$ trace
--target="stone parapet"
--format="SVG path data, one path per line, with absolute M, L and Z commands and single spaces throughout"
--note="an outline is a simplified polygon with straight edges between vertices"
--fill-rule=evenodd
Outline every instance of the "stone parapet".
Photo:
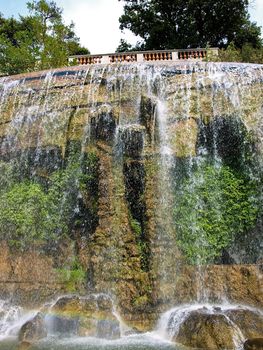
M 160 50 L 150 51 L 146 51 L 124 52 L 105 54 L 87 55 L 77 55 L 69 57 L 69 62 L 71 63 L 75 62 L 81 65 L 95 64 L 116 63 L 131 63 L 138 62 L 161 61 L 172 61 L 189 60 L 193 61 L 206 59 L 208 55 L 208 51 L 214 55 L 218 55 L 218 48 L 195 48 L 193 49 Z

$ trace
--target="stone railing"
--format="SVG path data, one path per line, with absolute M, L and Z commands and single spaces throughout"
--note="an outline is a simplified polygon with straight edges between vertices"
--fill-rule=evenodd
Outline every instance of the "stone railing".
M 215 56 L 218 55 L 218 48 L 211 48 L 207 49 L 203 48 L 198 48 L 194 49 L 165 50 L 148 51 L 128 52 L 106 54 L 92 55 L 77 55 L 69 57 L 69 62 L 78 64 L 82 65 L 95 64 L 124 63 L 142 62 L 153 61 L 168 61 L 191 60 L 201 60 L 206 59 L 208 55 L 208 50 L 210 54 Z

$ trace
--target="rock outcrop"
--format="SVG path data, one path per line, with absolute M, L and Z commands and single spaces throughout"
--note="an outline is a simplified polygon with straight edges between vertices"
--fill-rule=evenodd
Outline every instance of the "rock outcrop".
M 38 314 L 24 324 L 21 328 L 19 332 L 18 338 L 20 342 L 23 346 L 26 346 L 27 344 L 31 344 L 35 343 L 41 339 L 45 338 L 47 335 L 47 330 L 46 325 L 44 321 L 44 316 L 40 313 L 38 313 Z
M 263 348 L 263 338 L 250 338 L 252 339 L 247 339 L 244 343 L 244 350 L 262 350 Z
M 224 315 L 217 314 L 219 315 L 206 314 L 199 311 L 194 311 L 196 312 L 191 313 L 187 319 L 180 325 L 179 334 L 172 340 L 189 347 L 196 348 L 201 348 L 214 350 L 217 349 L 234 349 L 235 347 L 233 339 L 234 337 L 234 331 L 230 324 Z
M 120 327 L 119 322 L 113 312 L 113 304 L 111 299 L 106 295 L 101 294 L 99 295 L 91 295 L 87 297 L 80 297 L 76 296 L 72 297 L 62 297 L 53 305 L 49 311 L 49 325 L 51 332 L 62 334 L 66 336 L 73 334 L 81 336 L 90 336 L 109 339 L 115 339 L 120 337 Z
M 254 310 L 242 308 L 231 308 L 227 310 L 223 310 L 219 307 L 210 310 L 204 307 L 190 312 L 183 319 L 176 330 L 173 339 L 173 341 L 192 348 L 203 348 L 211 350 L 224 349 L 234 349 L 242 344 L 243 339 L 249 338 L 258 339 L 263 336 L 263 314 Z M 252 346 L 252 342 L 247 342 L 247 347 Z M 170 322 L 170 327 L 173 327 L 173 321 Z M 255 341 L 255 343 L 260 344 L 260 341 Z

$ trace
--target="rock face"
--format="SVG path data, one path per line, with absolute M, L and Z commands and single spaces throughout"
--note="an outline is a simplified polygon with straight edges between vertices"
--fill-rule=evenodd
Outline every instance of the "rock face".
M 244 349 L 247 350 L 262 350 L 263 348 L 263 338 L 250 338 L 252 339 L 247 339 L 244 344 Z
M 34 306 L 59 295 L 78 292 L 82 295 L 106 292 L 114 296 L 121 316 L 130 326 L 142 331 L 152 329 L 162 311 L 175 304 L 192 302 L 200 296 L 200 289 L 205 290 L 210 302 L 219 302 L 225 298 L 233 302 L 263 307 L 262 282 L 262 218 L 258 217 L 255 225 L 236 237 L 232 237 L 229 244 L 209 266 L 200 268 L 190 264 L 184 251 L 179 248 L 174 211 L 178 195 L 177 188 L 190 178 L 200 163 L 209 162 L 229 167 L 237 174 L 250 174 L 253 179 L 261 178 L 263 147 L 262 135 L 263 71 L 261 66 L 230 64 L 177 64 L 164 62 L 160 64 L 144 64 L 70 67 L 48 72 L 39 72 L 0 79 L 0 198 L 6 210 L 0 213 L 6 215 L 0 245 L 0 294 L 3 298 L 10 295 L 20 304 Z M 59 300 L 53 310 L 54 331 L 59 333 L 88 334 L 113 338 L 119 335 L 119 326 L 111 307 L 102 306 L 99 299 L 72 298 Z M 32 208 L 32 212 L 41 216 L 45 225 L 48 214 L 50 218 L 46 233 L 36 219 L 28 220 L 26 201 L 40 205 Z M 13 210 L 22 202 L 24 206 L 24 237 L 17 229 L 17 217 L 12 217 Z M 28 200 L 32 193 L 21 193 L 21 182 L 38 191 Z M 17 248 L 23 239 L 27 239 L 21 250 Z M 31 236 L 32 221 L 37 228 Z
M 193 348 L 202 348 L 214 350 L 215 349 L 231 349 L 235 348 L 233 340 L 234 333 L 232 328 L 231 328 L 224 315 L 219 315 L 203 314 L 197 311 L 191 314 L 183 323 L 180 327 L 178 335 L 173 339 L 174 341 Z
M 258 312 L 247 309 L 238 308 L 236 309 L 223 310 L 219 307 L 212 310 L 205 307 L 204 308 L 189 312 L 189 313 L 179 325 L 173 338 L 173 341 L 193 348 L 218 349 L 235 349 L 238 345 L 242 344 L 243 340 L 247 338 L 258 339 L 263 336 L 263 315 Z M 252 346 L 253 341 L 248 341 L 246 347 Z M 173 321 L 170 322 L 170 327 L 173 327 Z M 255 341 L 255 343 L 260 344 L 260 341 Z
M 58 271 L 55 267 L 67 266 L 74 257 L 73 247 L 69 240 L 65 245 L 62 245 L 54 255 L 48 253 L 41 250 L 35 249 L 33 245 L 30 250 L 25 252 L 12 250 L 6 242 L 0 241 L 0 298 L 4 299 L 9 297 L 10 293 L 13 295 L 13 300 L 20 305 L 27 305 L 30 300 L 30 307 L 40 307 L 42 303 L 55 297 L 60 294 L 64 294 L 66 291 L 65 285 Z M 56 252 L 58 247 L 54 247 Z M 53 257 L 56 253 L 58 257 Z
M 26 322 L 21 328 L 19 332 L 19 337 L 18 335 L 19 341 L 23 344 L 29 343 L 31 344 L 36 342 L 41 339 L 46 337 L 47 335 L 47 331 L 43 316 L 41 313 L 38 313 L 33 319 Z
M 90 336 L 109 339 L 115 339 L 120 337 L 120 327 L 119 322 L 113 312 L 113 307 L 112 300 L 107 296 L 102 294 L 100 295 L 91 295 L 88 297 L 63 297 L 58 300 L 54 306 L 50 309 L 49 324 L 50 331 L 53 333 L 58 333 L 67 336 L 71 334 L 82 336 Z
M 240 329 L 245 338 L 255 338 L 262 337 L 263 335 L 263 314 L 259 312 L 258 313 L 254 311 L 247 309 L 239 309 L 235 310 L 230 310 L 226 312 L 226 316 L 228 316 L 231 321 Z

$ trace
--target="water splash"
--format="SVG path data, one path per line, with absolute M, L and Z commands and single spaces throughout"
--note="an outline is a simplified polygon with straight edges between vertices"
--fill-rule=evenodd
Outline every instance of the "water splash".
M 14 305 L 8 301 L 0 299 L 0 340 L 10 337 L 15 336 L 17 336 L 19 331 L 21 327 L 24 323 L 35 315 L 35 311 L 27 311 L 22 308 L 22 307 Z

